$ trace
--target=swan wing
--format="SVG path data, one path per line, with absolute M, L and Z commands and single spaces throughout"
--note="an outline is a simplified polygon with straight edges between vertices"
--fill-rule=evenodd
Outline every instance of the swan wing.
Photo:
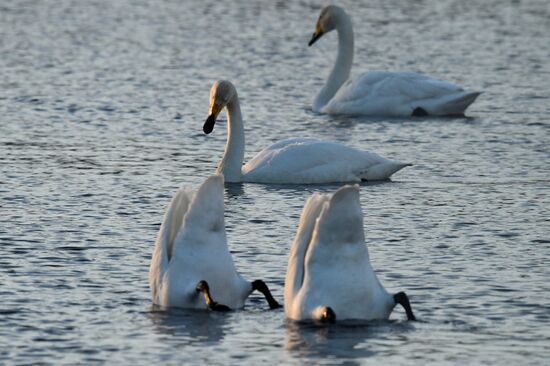
M 327 113 L 366 114 L 379 115 L 410 116 L 418 108 L 422 108 L 426 113 L 435 115 L 463 113 L 467 106 L 472 103 L 479 94 L 475 92 L 466 92 L 460 86 L 424 75 L 411 72 L 370 72 L 359 75 L 356 79 L 351 79 L 344 83 L 329 103 L 322 110 Z
M 304 206 L 295 238 L 291 246 L 288 262 L 284 291 L 285 312 L 289 318 L 297 318 L 294 314 L 300 310 L 293 306 L 294 299 L 301 287 L 303 282 L 304 272 L 305 256 L 312 237 L 314 228 L 324 203 L 328 201 L 328 196 L 316 193 L 309 198 Z
M 301 184 L 343 182 L 357 182 L 363 179 L 367 179 L 368 171 L 375 166 L 387 163 L 392 161 L 373 153 L 356 149 L 334 142 L 303 138 L 295 138 L 280 141 L 265 149 L 259 153 L 243 167 L 243 181 L 266 183 L 281 183 Z M 389 177 L 379 178 L 384 179 Z
M 162 279 L 168 268 L 169 263 L 172 256 L 172 252 L 174 240 L 183 222 L 183 218 L 187 211 L 194 193 L 184 188 L 182 188 L 176 192 L 166 210 L 160 229 L 158 233 L 153 251 L 149 272 L 149 281 L 153 299 L 157 299 L 159 290 L 162 286 Z

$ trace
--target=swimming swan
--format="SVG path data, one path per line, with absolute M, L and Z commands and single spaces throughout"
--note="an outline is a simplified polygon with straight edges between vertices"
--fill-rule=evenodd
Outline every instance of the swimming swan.
M 223 80 L 214 83 L 210 92 L 210 105 L 209 114 L 203 126 L 204 133 L 208 134 L 212 132 L 218 115 L 225 106 L 227 115 L 227 141 L 223 157 L 217 168 L 217 173 L 223 174 L 226 182 L 245 182 L 291 184 L 304 184 L 342 182 L 358 182 L 362 180 L 382 180 L 387 179 L 394 173 L 411 164 L 408 164 L 390 160 L 373 153 L 348 147 L 338 143 L 306 138 L 295 138 L 282 140 L 264 149 L 243 166 L 245 143 L 244 129 L 237 91 L 231 82 Z
M 309 47 L 326 33 L 336 29 L 338 33 L 338 55 L 335 64 L 325 85 L 314 99 L 313 108 L 315 112 L 330 114 L 367 115 L 386 116 L 463 115 L 467 107 L 479 96 L 480 92 L 466 92 L 459 86 L 423 75 L 411 72 L 372 72 L 364 73 L 353 79 L 349 79 L 350 70 L 353 62 L 354 44 L 354 38 L 352 24 L 350 18 L 343 9 L 337 6 L 330 5 L 322 9 L 309 45 Z
M 244 280 L 237 272 L 227 246 L 224 219 L 223 177 L 219 174 L 210 177 L 201 185 L 196 193 L 182 188 L 173 197 L 167 209 L 158 234 L 152 257 L 149 274 L 149 281 L 153 302 L 159 306 L 201 309 L 208 308 L 212 310 L 223 311 L 242 308 L 247 297 L 256 289 L 263 293 L 271 309 L 280 307 L 263 281 L 257 280 L 251 283 Z
M 364 320 L 387 319 L 397 303 L 403 306 L 409 320 L 415 320 L 407 295 L 403 292 L 391 295 L 383 288 L 371 266 L 363 230 L 363 217 L 359 199 L 359 187 L 347 185 L 336 191 L 332 197 L 328 195 L 314 194 L 305 204 L 295 238 L 290 250 L 284 290 L 284 305 L 286 317 L 293 320 L 311 320 L 325 322 L 333 322 L 337 319 L 359 319 Z

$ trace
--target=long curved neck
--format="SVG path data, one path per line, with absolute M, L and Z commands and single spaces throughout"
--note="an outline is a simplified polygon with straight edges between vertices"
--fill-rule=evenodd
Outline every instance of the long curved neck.
M 336 26 L 336 28 L 338 35 L 338 53 L 336 62 L 324 86 L 315 98 L 313 105 L 313 110 L 319 112 L 334 96 L 343 83 L 349 78 L 349 76 L 353 61 L 354 45 L 354 37 L 352 23 L 348 15 L 343 12 L 338 15 Z
M 245 142 L 244 128 L 242 118 L 240 106 L 236 91 L 234 96 L 226 106 L 227 124 L 227 140 L 223 157 L 217 169 L 217 173 L 223 174 L 225 182 L 241 182 L 242 174 L 241 170 L 244 158 Z

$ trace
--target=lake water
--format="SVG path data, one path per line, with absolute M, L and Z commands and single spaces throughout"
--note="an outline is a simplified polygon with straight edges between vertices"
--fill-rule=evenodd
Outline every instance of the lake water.
M 353 75 L 369 70 L 417 71 L 484 92 L 463 118 L 428 118 L 398 119 L 320 116 L 311 111 L 311 102 L 331 68 L 336 54 L 336 34 L 331 32 L 311 48 L 307 45 L 323 2 L 305 1 L 40 1 L 3 0 L 0 9 L 0 364 L 284 364 L 522 364 L 548 364 L 550 359 L 550 87 L 550 3 L 545 0 L 342 1 L 354 21 L 356 41 Z M 397 307 L 389 322 L 325 327 L 301 326 L 285 321 L 283 310 L 268 311 L 262 297 L 253 294 L 244 310 L 223 314 L 200 312 L 164 312 L 153 309 L 148 286 L 148 268 L 155 237 L 170 197 L 181 185 L 195 187 L 214 171 L 223 151 L 226 138 L 224 116 L 210 136 L 202 134 L 211 83 L 221 77 L 233 81 L 239 91 L 247 136 L 246 158 L 280 138 L 307 136 L 334 140 L 415 164 L 395 174 L 392 182 L 361 185 L 366 237 L 373 267 L 388 291 L 406 290 L 420 322 L 406 322 L 403 310 Z M 281 302 L 288 252 L 303 204 L 313 191 L 332 192 L 340 185 L 278 186 L 243 184 L 226 187 L 226 223 L 229 245 L 241 274 L 248 279 L 263 278 Z

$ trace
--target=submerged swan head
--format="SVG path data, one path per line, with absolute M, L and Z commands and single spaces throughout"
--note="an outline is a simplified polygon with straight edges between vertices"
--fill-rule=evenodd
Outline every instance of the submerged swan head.
M 336 322 L 336 315 L 332 308 L 323 306 L 317 306 L 312 312 L 312 318 L 322 323 L 332 323 L 332 324 Z
M 329 5 L 322 9 L 316 24 L 316 28 L 308 45 L 310 46 L 313 44 L 326 33 L 331 31 L 335 29 L 340 20 L 340 18 L 346 14 L 343 8 L 333 5 Z
M 208 116 L 203 127 L 203 131 L 207 134 L 211 133 L 214 127 L 217 117 L 223 108 L 228 105 L 231 101 L 237 94 L 236 89 L 233 84 L 229 81 L 225 80 L 218 80 L 212 85 L 210 92 L 210 106 Z

